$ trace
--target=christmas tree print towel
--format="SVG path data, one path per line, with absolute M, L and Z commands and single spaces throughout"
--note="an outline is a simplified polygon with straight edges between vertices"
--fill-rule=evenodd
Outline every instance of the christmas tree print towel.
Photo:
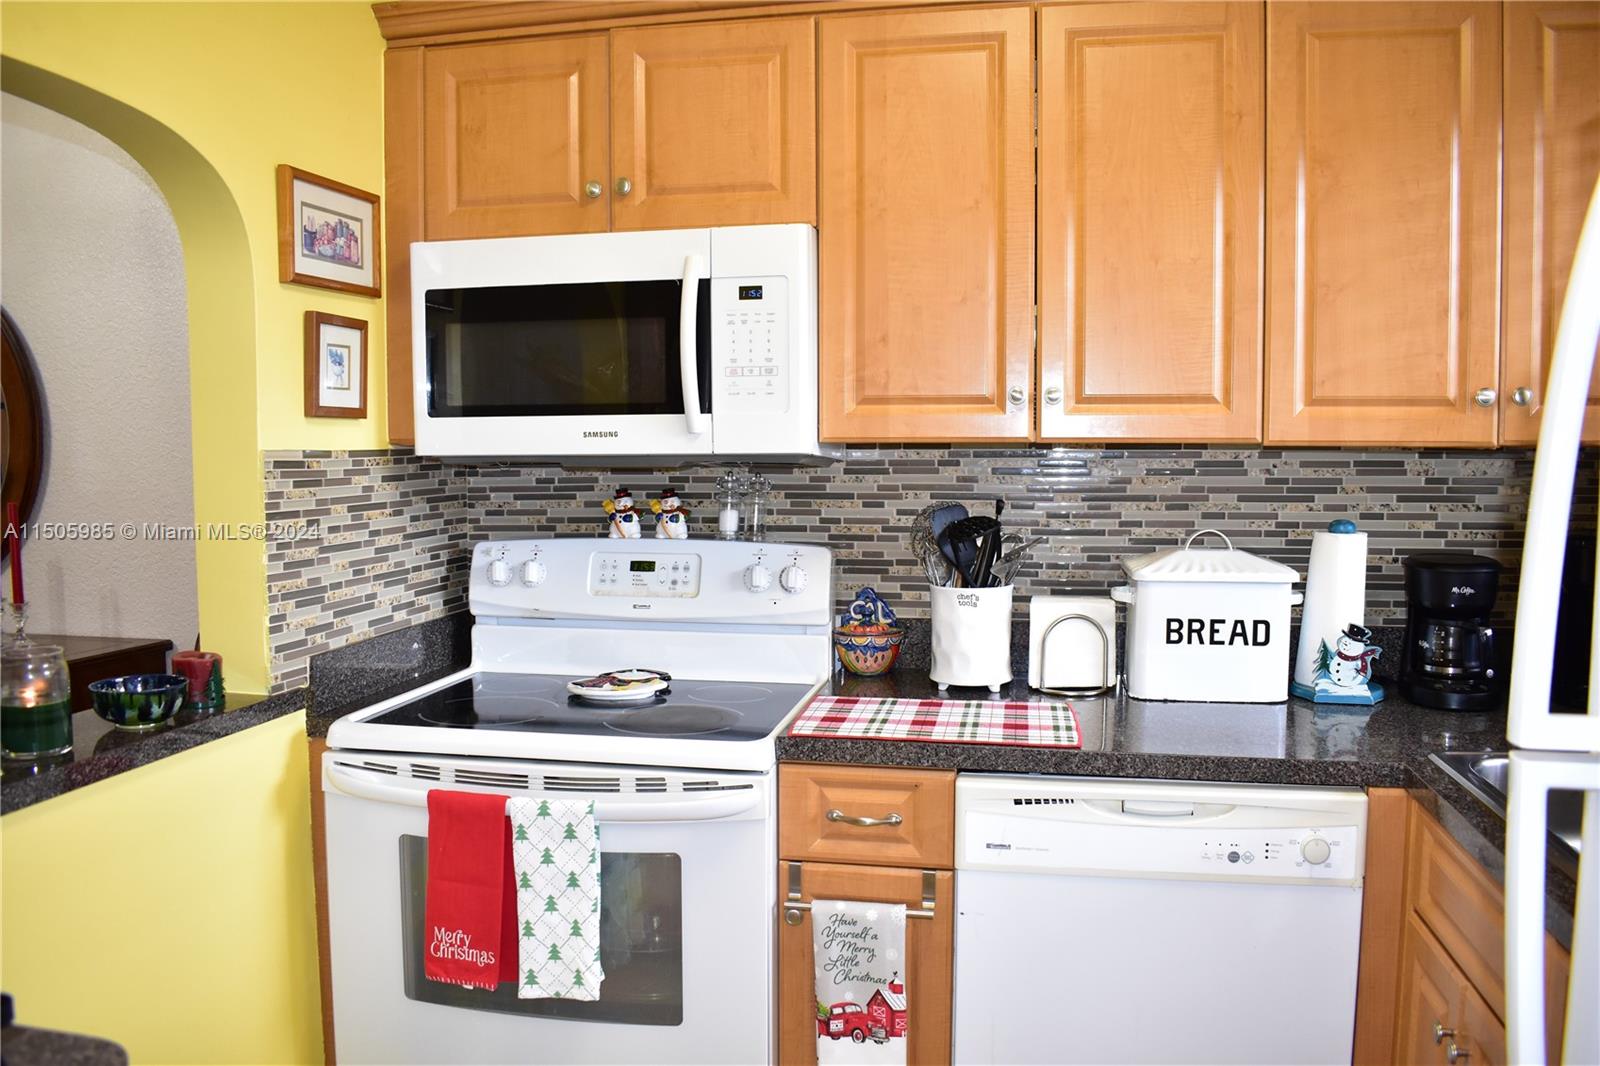
M 904 970 L 906 907 L 902 904 L 815 900 L 812 906 L 818 1063 L 906 1063 L 909 1019 Z
M 510 798 L 506 809 L 510 819 L 518 921 L 519 999 L 554 998 L 597 1001 L 604 976 L 600 956 L 600 863 L 598 834 L 593 801 L 523 796 Z

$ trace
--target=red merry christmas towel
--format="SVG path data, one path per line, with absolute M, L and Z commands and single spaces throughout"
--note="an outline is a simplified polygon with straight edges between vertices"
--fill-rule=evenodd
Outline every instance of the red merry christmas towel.
M 424 971 L 428 979 L 456 985 L 493 990 L 502 977 L 502 965 L 509 965 L 507 980 L 516 980 L 515 939 L 508 960 L 502 937 L 505 927 L 514 925 L 514 895 L 507 883 L 512 868 L 505 796 L 431 789 L 428 794 L 429 826 L 425 917 L 428 942 Z

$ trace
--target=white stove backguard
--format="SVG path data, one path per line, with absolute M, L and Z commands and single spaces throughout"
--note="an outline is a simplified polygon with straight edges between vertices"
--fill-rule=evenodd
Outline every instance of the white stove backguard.
M 708 627 L 733 627 L 728 631 L 798 627 L 808 635 L 828 637 L 833 600 L 831 550 L 819 546 L 748 541 L 567 539 L 484 541 L 473 548 L 469 578 L 470 609 L 480 625 L 511 619 L 554 619 L 587 624 L 602 623 L 605 631 L 638 623 L 681 623 L 684 629 L 716 632 Z

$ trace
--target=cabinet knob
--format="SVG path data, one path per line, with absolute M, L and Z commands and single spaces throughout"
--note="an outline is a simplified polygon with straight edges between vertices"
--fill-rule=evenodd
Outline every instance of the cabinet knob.
M 1451 1040 L 1445 1047 L 1447 1063 L 1453 1066 L 1470 1058 L 1468 1051 L 1459 1047 L 1455 1041 Z
M 1026 391 L 1020 386 L 1014 386 L 1009 389 L 1008 396 L 1009 402 L 1013 405 L 1020 405 L 1026 400 Z
M 1047 388 L 1044 394 L 1045 402 L 1050 405 L 1055 405 L 1060 403 L 1062 398 L 1062 392 L 1060 388 L 1052 386 Z
M 631 191 L 633 186 L 630 180 L 625 177 L 620 177 L 616 180 L 615 187 L 615 191 L 618 196 L 627 196 Z
M 1455 1037 L 1455 1029 L 1444 1027 L 1440 1021 L 1436 1020 L 1433 1026 L 1433 1038 L 1436 1045 L 1441 1044 L 1446 1037 Z
M 588 199 L 597 199 L 603 194 L 603 185 L 597 181 L 589 181 L 584 187 L 584 192 Z
M 1524 407 L 1528 406 L 1532 403 L 1534 394 L 1531 388 L 1524 386 L 1516 389 L 1513 393 L 1511 398 L 1513 403 L 1518 406 Z
M 1486 408 L 1493 406 L 1497 399 L 1497 393 L 1495 389 L 1491 388 L 1480 388 L 1474 395 L 1474 401 L 1478 406 Z

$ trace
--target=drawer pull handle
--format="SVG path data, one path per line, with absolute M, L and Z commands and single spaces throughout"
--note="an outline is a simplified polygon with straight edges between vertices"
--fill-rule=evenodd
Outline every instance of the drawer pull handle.
M 825 816 L 827 820 L 860 827 L 891 826 L 897 826 L 903 823 L 904 819 L 899 813 L 891 812 L 886 817 L 880 818 L 847 815 L 837 809 L 830 809 Z

